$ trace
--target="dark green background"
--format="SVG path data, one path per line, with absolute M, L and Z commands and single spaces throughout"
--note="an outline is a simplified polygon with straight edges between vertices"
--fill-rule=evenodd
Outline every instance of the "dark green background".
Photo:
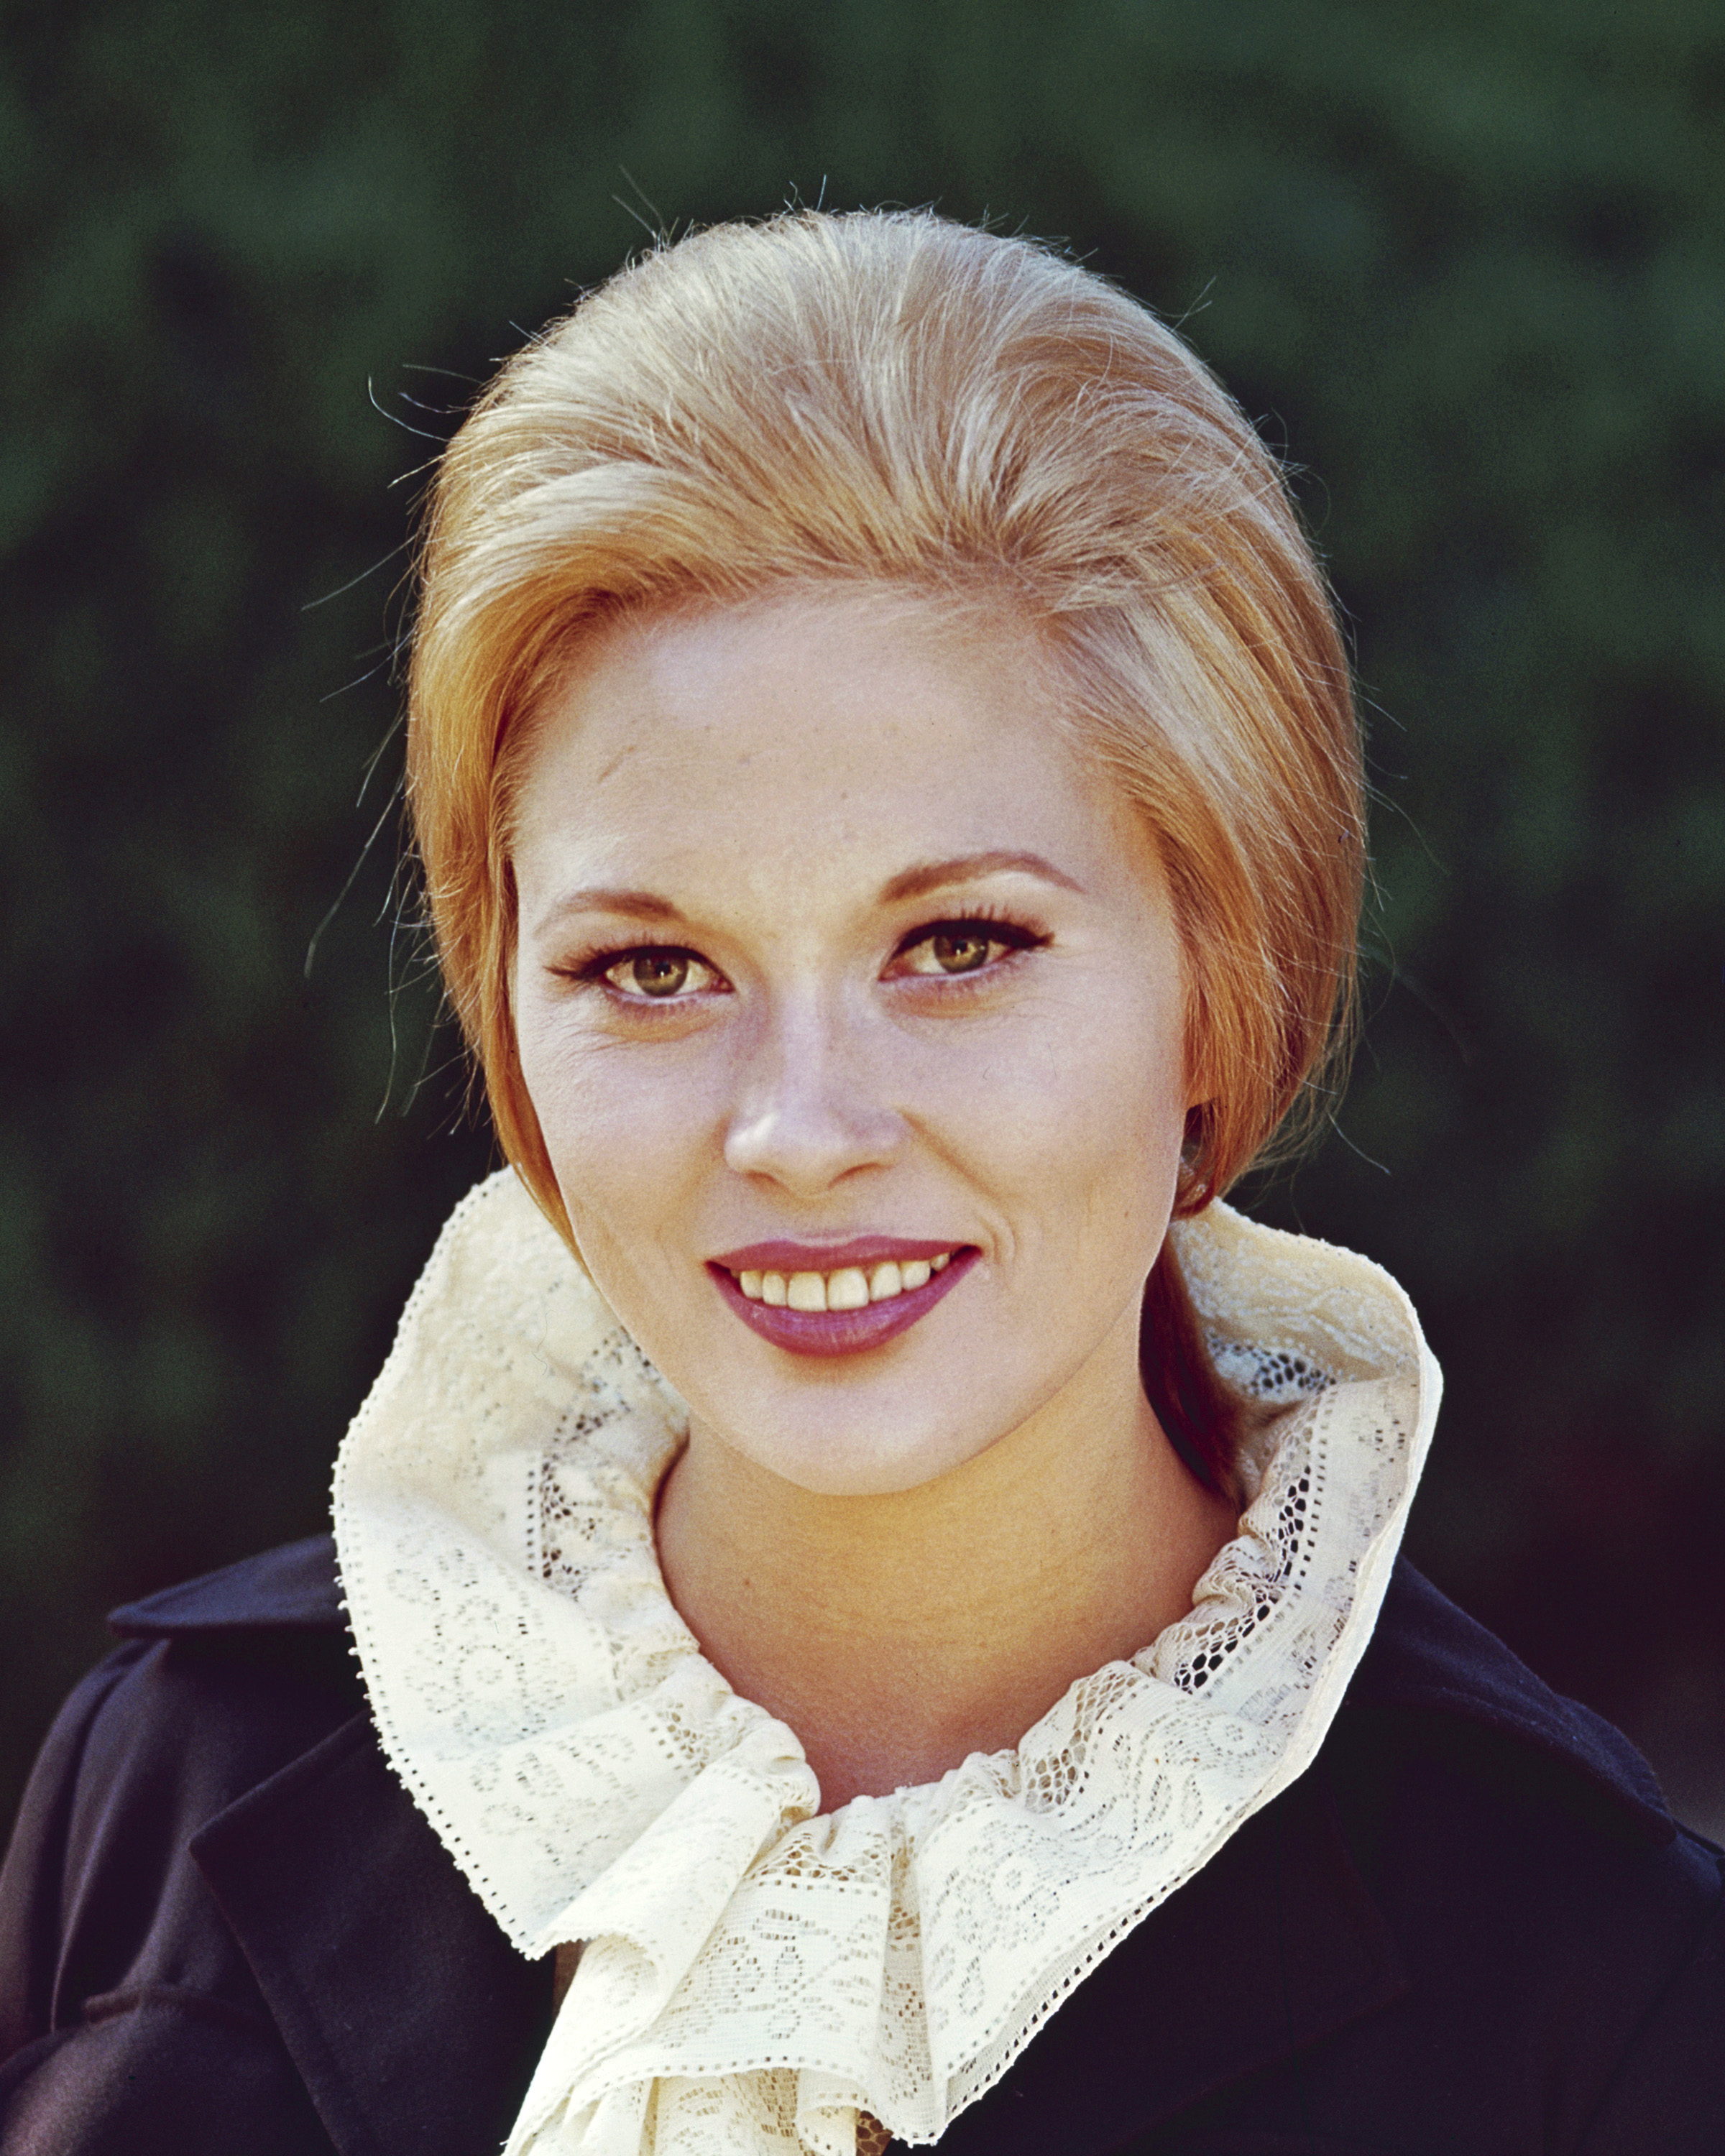
M 644 239 L 641 224 L 768 211 L 788 198 L 920 203 L 1058 238 L 1177 319 L 1287 454 L 1354 628 L 1378 796 L 1367 1037 L 1338 1136 L 1265 1208 L 1378 1255 L 1408 1284 L 1450 1375 L 1449 1402 L 1410 1543 L 1420 1561 L 1551 1677 L 1627 1723 L 1694 1817 L 1725 1818 L 1725 1603 L 1712 1534 L 1725 1517 L 1720 1309 L 1725 1283 L 1725 610 L 1717 571 L 1725 511 L 1725 28 L 1714 0 L 1394 0 L 775 4 L 171 0 L 5 10 L 0 896 L 7 1046 L 1 1163 L 0 1804 L 116 1600 L 320 1525 L 331 1454 L 444 1210 L 486 1163 L 398 896 L 391 641 L 402 623 L 401 545 L 432 441 L 495 359 Z M 307 947 L 382 817 L 382 833 L 305 969 Z

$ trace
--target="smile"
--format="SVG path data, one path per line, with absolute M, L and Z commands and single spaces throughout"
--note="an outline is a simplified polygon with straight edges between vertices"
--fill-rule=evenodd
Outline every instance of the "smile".
M 974 1246 L 903 1245 L 895 1256 L 855 1247 L 832 1253 L 850 1261 L 816 1270 L 807 1260 L 816 1253 L 793 1253 L 782 1246 L 761 1246 L 710 1262 L 707 1270 L 735 1313 L 762 1337 L 792 1353 L 824 1356 L 852 1354 L 885 1344 L 914 1325 L 950 1291 L 981 1254 Z
M 824 1273 L 804 1270 L 786 1275 L 778 1270 L 744 1270 L 737 1276 L 742 1292 L 749 1300 L 805 1312 L 860 1309 L 925 1286 L 932 1276 L 946 1269 L 952 1253 L 945 1252 L 931 1260 L 886 1260 L 867 1270 L 853 1265 Z

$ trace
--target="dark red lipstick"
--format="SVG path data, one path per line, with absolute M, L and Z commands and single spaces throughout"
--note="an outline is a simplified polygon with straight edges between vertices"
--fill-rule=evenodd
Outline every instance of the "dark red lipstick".
M 708 1262 L 707 1270 L 737 1315 L 762 1338 L 790 1353 L 828 1357 L 857 1353 L 883 1345 L 918 1322 L 963 1277 L 981 1254 L 974 1246 L 955 1247 L 951 1244 L 871 1237 L 816 1247 L 777 1240 L 756 1243 Z M 928 1261 L 951 1252 L 950 1262 L 922 1285 L 854 1310 L 802 1312 L 745 1296 L 737 1276 L 744 1271 L 830 1272 L 854 1266 L 866 1269 L 881 1262 Z

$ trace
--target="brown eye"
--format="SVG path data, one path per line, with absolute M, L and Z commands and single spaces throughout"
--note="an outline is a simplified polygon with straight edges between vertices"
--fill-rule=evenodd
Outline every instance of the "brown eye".
M 972 932 L 940 932 L 930 937 L 927 947 L 941 971 L 951 974 L 975 971 L 986 962 L 993 938 Z
M 902 945 L 892 965 L 895 975 L 927 978 L 970 975 L 987 971 L 993 973 L 1007 957 L 1043 947 L 1050 939 L 1045 933 L 1011 922 L 978 917 L 932 924 Z
M 688 959 L 675 953 L 649 953 L 633 961 L 634 984 L 644 993 L 655 996 L 673 996 L 685 985 L 690 970 Z
M 670 950 L 637 952 L 613 968 L 611 978 L 619 988 L 657 999 L 675 997 L 688 984 L 692 963 L 688 954 Z

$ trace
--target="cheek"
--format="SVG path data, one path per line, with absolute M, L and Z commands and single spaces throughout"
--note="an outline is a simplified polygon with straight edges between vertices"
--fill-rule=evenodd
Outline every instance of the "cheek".
M 940 1108 L 933 1121 L 978 1183 L 997 1199 L 1018 1240 L 1043 1236 L 1055 1251 L 1075 1238 L 1091 1243 L 1091 1257 L 1101 1259 L 1098 1240 L 1120 1243 L 1123 1260 L 1147 1266 L 1159 1242 L 1172 1202 L 1185 1126 L 1184 1058 L 1177 1011 L 1160 993 L 1123 998 L 1097 983 L 1093 992 L 1045 1009 L 992 1054 L 942 1073 Z
M 629 1045 L 583 1038 L 529 1009 L 521 1014 L 519 1040 L 522 1074 L 578 1240 L 595 1235 L 624 1244 L 648 1233 L 680 1191 L 701 1148 L 708 1122 L 700 1109 L 701 1075 L 674 1051 L 644 1057 Z
M 1104 1233 L 1123 1240 L 1136 1263 L 1153 1259 L 1154 1250 L 1138 1249 L 1146 1237 L 1158 1248 L 1173 1201 L 1185 1122 L 1182 1057 L 1147 1053 L 1142 1036 L 1115 1044 L 1117 1052 L 1093 1066 L 1086 1098 L 1073 1101 L 1061 1134 L 1061 1144 L 1074 1155 L 1073 1173 L 1083 1183 L 1091 1214 Z

